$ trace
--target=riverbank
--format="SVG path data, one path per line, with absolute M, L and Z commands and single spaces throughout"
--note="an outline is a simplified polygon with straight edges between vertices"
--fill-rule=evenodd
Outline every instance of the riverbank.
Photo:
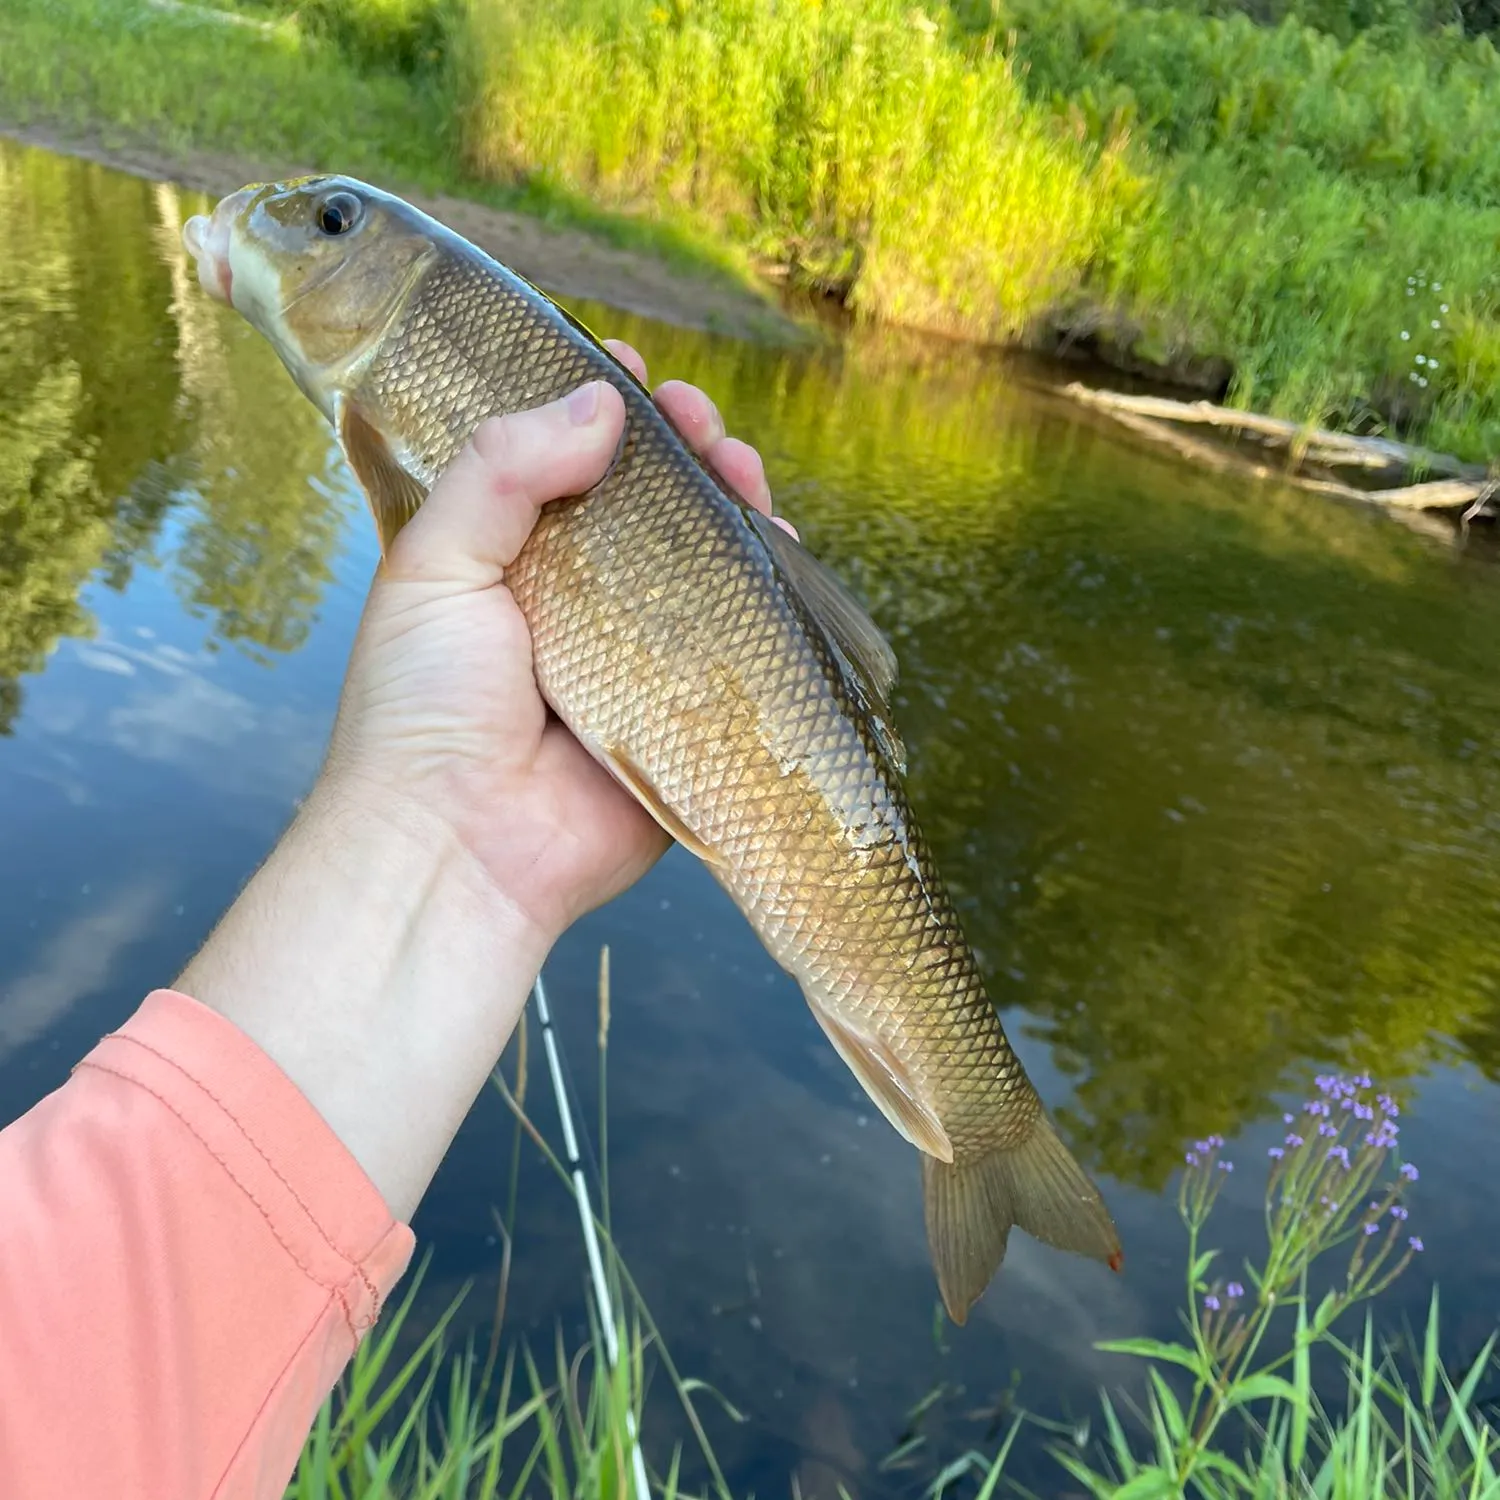
M 1486 38 L 1407 25 L 1333 35 L 1290 16 L 1277 25 L 1130 0 L 1005 0 L 922 11 L 894 3 L 767 7 L 731 0 L 656 5 L 620 0 L 473 8 L 462 0 L 220 0 L 221 11 L 161 0 L 14 0 L 0 21 L 0 118 L 192 180 L 202 157 L 241 163 L 240 179 L 299 164 L 354 170 L 432 202 L 552 290 L 593 296 L 695 326 L 782 336 L 792 329 L 771 292 L 779 279 L 820 291 L 867 319 L 1051 351 L 1072 350 L 1248 408 L 1340 430 L 1383 433 L 1484 463 L 1500 451 L 1499 169 L 1483 146 L 1500 124 L 1500 56 Z
M 19 0 L 0 11 L 0 135 L 216 195 L 253 181 L 317 170 L 350 170 L 399 192 L 554 294 L 595 299 L 676 325 L 760 339 L 805 339 L 808 331 L 783 311 L 773 288 L 759 280 L 747 259 L 674 228 L 600 210 L 564 190 L 490 185 L 463 170 L 450 120 L 451 99 L 431 82 L 359 67 L 335 48 L 286 27 L 243 23 L 235 14 L 145 0 Z
M 486 175 L 540 174 L 602 203 L 675 213 L 775 260 L 871 319 L 1044 349 L 1080 346 L 1107 362 L 1269 414 L 1341 429 L 1384 432 L 1483 461 L 1500 451 L 1500 288 L 1492 271 L 1500 235 L 1500 167 L 1485 145 L 1500 127 L 1500 56 L 1488 38 L 1406 22 L 1351 31 L 1347 41 L 1289 15 L 1273 27 L 1204 0 L 964 0 L 917 9 L 901 0 L 773 6 L 730 0 L 655 5 L 629 0 L 521 0 L 473 10 L 458 53 L 465 158 Z
M 554 295 L 592 299 L 673 325 L 754 338 L 797 338 L 805 334 L 766 297 L 724 278 L 685 273 L 664 256 L 614 245 L 585 230 L 547 223 L 535 215 L 499 208 L 455 195 L 407 190 L 405 197 Z M 287 162 L 186 148 L 172 149 L 94 131 L 9 123 L 0 117 L 0 134 L 23 143 L 89 160 L 136 175 L 219 196 L 252 181 L 314 169 Z

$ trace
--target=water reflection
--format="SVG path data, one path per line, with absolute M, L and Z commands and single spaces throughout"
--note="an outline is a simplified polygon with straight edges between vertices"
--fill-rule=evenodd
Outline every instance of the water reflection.
M 0 731 L 8 731 L 21 706 L 20 678 L 40 669 L 60 638 L 91 635 L 95 623 L 79 596 L 91 577 L 120 592 L 177 520 L 182 531 L 171 536 L 171 576 L 185 607 L 210 619 L 216 639 L 262 653 L 284 653 L 304 643 L 340 537 L 343 504 L 327 476 L 334 458 L 325 425 L 283 388 L 274 357 L 234 319 L 199 295 L 177 242 L 181 221 L 203 202 L 95 167 L 0 143 L 0 214 L 11 250 L 0 267 L 0 644 Z
M 915 1166 L 826 1047 L 795 991 L 705 874 L 681 853 L 563 942 L 550 969 L 585 1111 L 594 1110 L 592 972 L 601 940 L 616 954 L 610 1138 L 617 1229 L 675 1353 L 755 1417 L 720 1436 L 740 1484 L 828 1493 L 836 1475 L 893 1494 L 905 1481 L 873 1470 L 910 1405 L 941 1379 L 966 1388 L 932 1416 L 947 1454 L 983 1436 L 962 1414 L 1000 1401 L 1019 1370 L 1025 1397 L 1054 1411 L 1086 1409 L 1096 1381 L 1120 1376 L 1090 1345 L 1101 1335 L 1172 1330 L 1180 1244 L 1164 1189 L 1188 1138 L 1217 1128 L 1255 1157 L 1287 1094 L 1328 1063 L 1367 1065 L 1389 1083 L 1425 1079 L 1408 1131 L 1422 1162 L 1427 1269 L 1449 1275 L 1458 1330 L 1492 1325 L 1488 1299 L 1467 1294 L 1500 1234 L 1471 1145 L 1500 1128 L 1500 820 L 1500 686 L 1491 667 L 1500 607 L 1495 571 L 1368 514 L 1294 493 L 1189 474 L 1018 383 L 1016 369 L 962 348 L 895 339 L 789 353 L 705 337 L 584 305 L 587 322 L 638 344 L 655 377 L 697 380 L 765 456 L 783 509 L 871 604 L 903 663 L 896 709 L 911 755 L 910 790 L 1023 1055 L 1079 1154 L 1102 1172 L 1128 1245 L 1123 1281 L 1020 1240 L 970 1328 L 937 1342 Z M 374 552 L 370 529 L 326 430 L 259 338 L 196 291 L 176 229 L 201 199 L 0 143 L 0 612 L 0 842 L 0 942 L 0 1099 L 8 1116 L 63 1079 L 70 1060 L 174 970 L 258 860 L 314 773 Z M 504 1200 L 504 1111 L 486 1098 L 460 1136 L 417 1225 L 437 1251 L 432 1301 L 477 1276 L 471 1318 L 484 1322 L 496 1259 L 489 1205 Z M 511 1296 L 517 1322 L 543 1335 L 582 1309 L 572 1210 L 532 1163 Z M 1252 1242 L 1258 1181 L 1248 1172 L 1223 1210 L 1236 1255 Z
M 900 717 L 911 753 L 911 791 L 1001 999 L 1075 1085 L 1062 1117 L 1072 1144 L 1108 1173 L 1154 1191 L 1177 1166 L 1182 1141 L 1212 1129 L 1233 1135 L 1329 1059 L 1377 1069 L 1394 1083 L 1465 1055 L 1493 1074 L 1500 952 L 1490 940 L 1500 909 L 1500 683 L 1486 665 L 1500 610 L 1495 573 L 1373 516 L 1262 486 L 1235 486 L 1103 439 L 1060 404 L 1024 400 L 972 351 L 850 347 L 820 361 L 771 356 L 616 318 L 610 324 L 649 352 L 654 371 L 709 384 L 736 425 L 765 445 L 784 505 L 813 547 L 856 582 L 901 653 Z

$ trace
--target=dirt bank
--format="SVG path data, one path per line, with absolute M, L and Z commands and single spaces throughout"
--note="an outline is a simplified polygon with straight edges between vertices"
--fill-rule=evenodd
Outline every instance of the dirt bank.
M 686 274 L 650 256 L 604 244 L 581 231 L 553 228 L 525 215 L 492 208 L 463 198 L 402 190 L 401 185 L 383 183 L 553 295 L 591 299 L 671 324 L 760 339 L 805 337 L 805 331 L 782 312 L 770 292 L 762 296 L 720 280 Z M 99 135 L 65 133 L 43 126 L 16 126 L 0 120 L 0 136 L 93 161 L 142 177 L 221 195 L 250 182 L 297 175 L 311 169 L 195 150 L 178 152 L 141 144 L 106 144 Z

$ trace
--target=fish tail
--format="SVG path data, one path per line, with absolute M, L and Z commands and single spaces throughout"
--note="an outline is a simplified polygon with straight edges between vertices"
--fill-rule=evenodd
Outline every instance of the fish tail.
M 948 1164 L 923 1153 L 922 1160 L 925 1215 L 931 1253 L 944 1303 L 955 1324 L 964 1324 L 970 1307 L 981 1296 L 1004 1258 L 1010 1229 L 1014 1226 L 1055 1247 L 1093 1257 L 1119 1271 L 1123 1257 L 1114 1223 L 1097 1189 L 1070 1154 L 1045 1115 L 1038 1115 L 1027 1137 L 1018 1144 Z

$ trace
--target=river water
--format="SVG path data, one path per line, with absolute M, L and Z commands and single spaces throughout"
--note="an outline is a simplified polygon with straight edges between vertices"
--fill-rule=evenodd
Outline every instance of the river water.
M 1365 1067 L 1403 1098 L 1403 1144 L 1423 1172 L 1411 1211 L 1428 1249 L 1378 1305 L 1383 1327 L 1418 1319 L 1439 1280 L 1452 1352 L 1470 1355 L 1496 1325 L 1500 1222 L 1489 1153 L 1500 1133 L 1500 572 L 1482 558 L 1357 507 L 1186 469 L 1038 390 L 1014 362 L 935 344 L 861 338 L 792 353 L 691 333 L 594 306 L 571 304 L 599 332 L 635 342 L 653 373 L 698 381 L 765 457 L 780 507 L 868 603 L 902 661 L 896 712 L 910 752 L 909 788 L 1027 1068 L 1114 1208 L 1128 1255 L 1122 1277 L 1015 1237 L 1004 1271 L 961 1331 L 937 1321 L 914 1155 L 870 1106 L 751 931 L 701 868 L 675 848 L 638 887 L 567 934 L 545 971 L 584 1119 L 598 1120 L 595 981 L 601 944 L 611 949 L 607 1159 L 617 1239 L 681 1369 L 712 1382 L 748 1419 L 706 1418 L 736 1492 L 912 1494 L 950 1457 L 986 1443 L 1012 1400 L 1068 1424 L 1096 1411 L 1095 1391 L 1140 1375 L 1096 1340 L 1176 1331 L 1185 1245 L 1173 1198 L 1186 1142 L 1218 1130 L 1239 1164 L 1209 1235 L 1237 1263 L 1256 1249 L 1266 1147 L 1319 1070 Z M 362 502 L 322 422 L 257 335 L 197 291 L 177 236 L 200 197 L 0 141 L 0 1016 L 0 1120 L 27 1109 L 153 986 L 168 983 L 275 839 L 316 770 L 376 548 Z M 420 1299 L 424 1317 L 473 1280 L 460 1326 L 487 1337 L 500 1260 L 494 1216 L 508 1195 L 512 1125 L 496 1093 L 477 1104 L 414 1226 L 433 1257 Z M 584 1263 L 570 1200 L 526 1149 L 506 1326 L 547 1353 L 555 1326 L 571 1341 L 584 1329 Z M 939 1387 L 910 1467 L 881 1467 L 915 1404 Z M 665 1464 L 678 1429 L 663 1386 L 647 1407 L 647 1447 Z M 555 1140 L 558 1124 L 534 1072 L 530 1106 Z

